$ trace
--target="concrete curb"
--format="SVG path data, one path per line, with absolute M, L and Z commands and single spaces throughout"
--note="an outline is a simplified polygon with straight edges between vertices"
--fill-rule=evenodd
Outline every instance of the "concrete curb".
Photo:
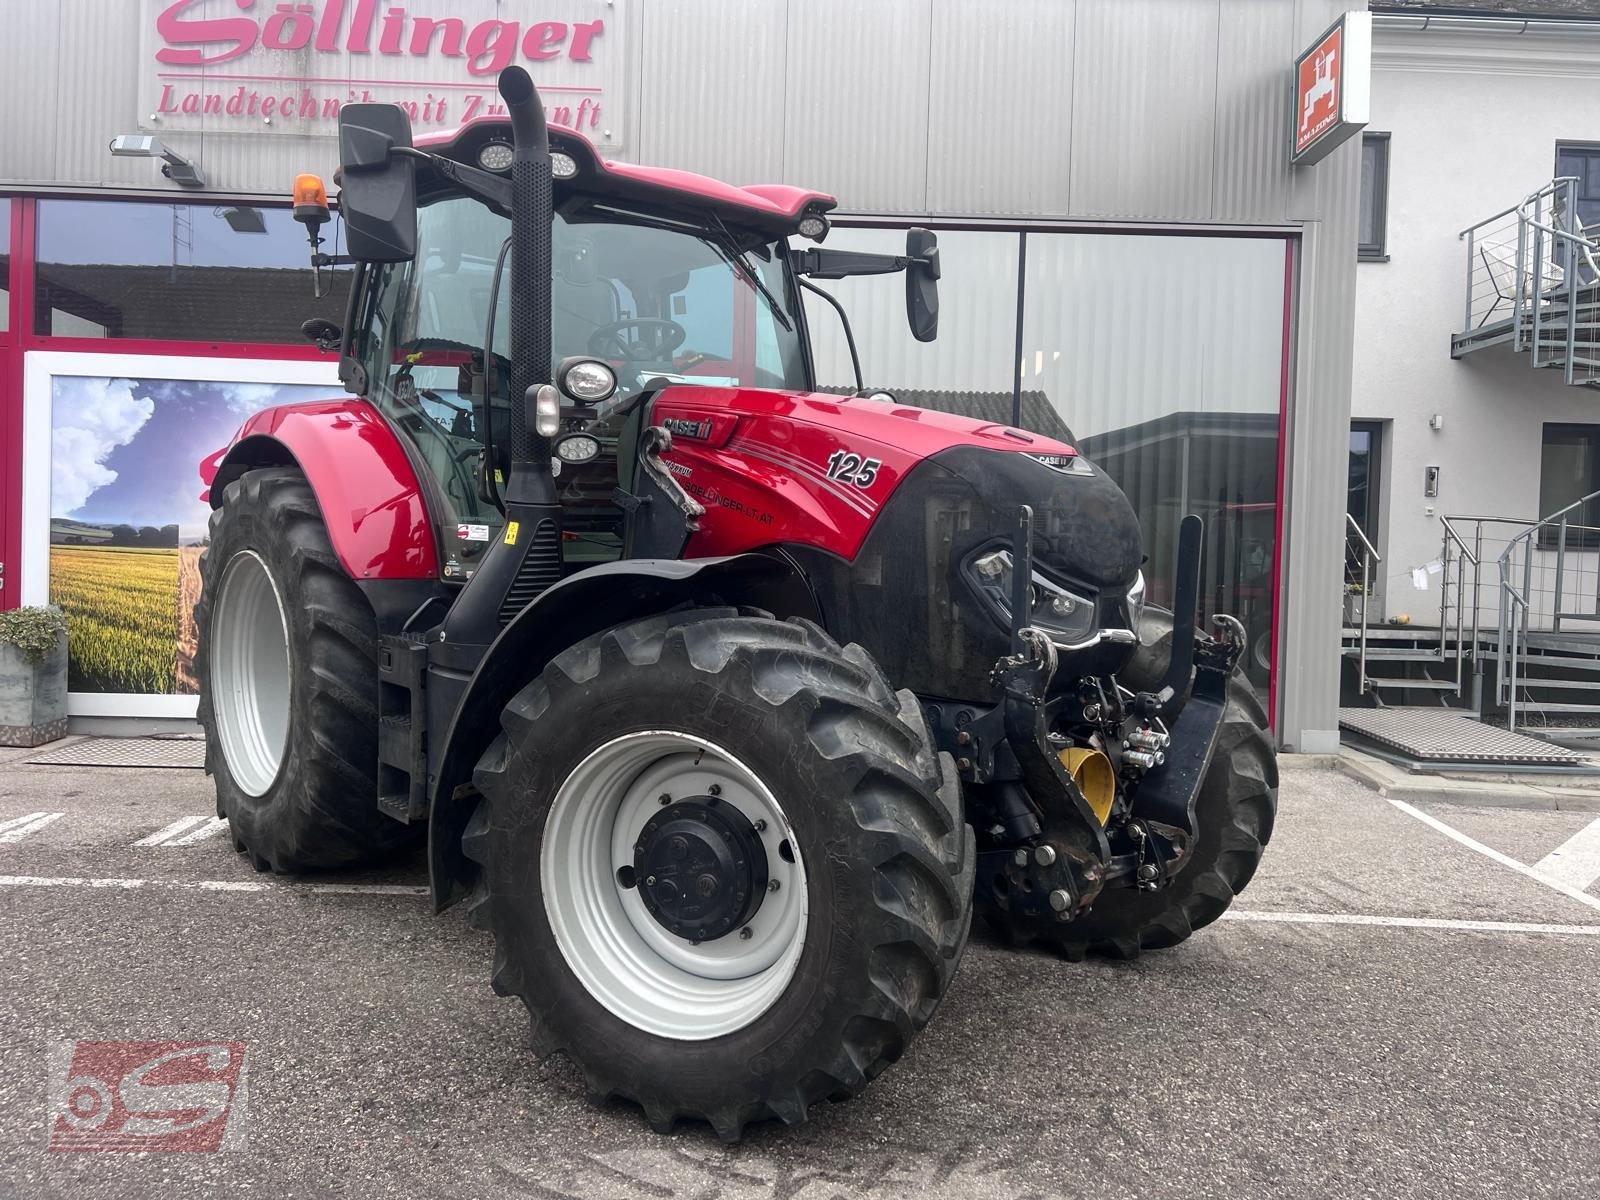
M 1478 807 L 1491 807 L 1546 811 L 1575 811 L 1600 813 L 1600 781 L 1580 783 L 1568 777 L 1544 773 L 1509 776 L 1480 775 L 1469 779 L 1410 772 L 1399 766 L 1346 747 L 1337 755 L 1280 755 L 1279 764 L 1285 774 L 1313 768 L 1334 769 L 1374 790 L 1381 796 L 1411 803 L 1446 803 Z

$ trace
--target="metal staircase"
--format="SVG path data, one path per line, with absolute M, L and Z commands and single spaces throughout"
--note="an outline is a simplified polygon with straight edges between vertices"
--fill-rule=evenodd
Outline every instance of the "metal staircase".
M 1564 177 L 1553 180 L 1517 204 L 1459 233 L 1465 245 L 1466 296 L 1462 329 L 1451 336 L 1452 358 L 1507 344 L 1514 353 L 1526 353 L 1532 367 L 1559 370 L 1568 385 L 1600 385 L 1600 238 L 1600 230 L 1586 230 L 1577 217 L 1577 178 Z
M 1354 690 L 1363 704 L 1374 707 L 1431 705 L 1464 709 L 1508 728 L 1565 740 L 1600 741 L 1600 527 L 1581 524 L 1574 518 L 1600 497 L 1599 490 L 1540 520 L 1463 516 L 1442 517 L 1438 624 L 1424 625 L 1374 625 L 1363 604 L 1343 633 L 1343 653 L 1355 671 Z M 1361 594 L 1369 592 L 1371 564 L 1382 560 L 1353 523 L 1347 532 L 1346 577 L 1359 572 Z

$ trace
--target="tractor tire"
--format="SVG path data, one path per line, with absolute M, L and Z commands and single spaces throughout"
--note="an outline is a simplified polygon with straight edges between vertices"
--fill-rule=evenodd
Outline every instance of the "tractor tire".
M 206 736 L 206 769 L 215 781 L 218 815 L 228 818 L 234 845 L 261 871 L 291 872 L 351 866 L 377 859 L 417 840 L 417 831 L 382 815 L 376 807 L 378 720 L 378 634 L 373 610 L 336 556 L 313 491 L 300 472 L 290 467 L 251 470 L 227 486 L 209 524 L 209 546 L 201 560 L 202 593 L 195 610 L 198 639 L 195 668 L 200 684 L 198 717 Z
M 494 989 L 519 996 L 530 1011 L 533 1047 L 542 1056 L 562 1050 L 584 1074 L 591 1100 L 633 1100 L 660 1133 L 681 1119 L 704 1119 L 725 1140 L 737 1140 L 747 1123 L 774 1117 L 797 1125 L 819 1101 L 852 1097 L 900 1056 L 933 1014 L 955 973 L 970 926 L 975 854 L 952 761 L 934 750 L 914 696 L 893 691 L 872 659 L 855 645 L 842 649 L 818 627 L 730 609 L 686 609 L 613 628 L 563 651 L 503 709 L 502 730 L 474 772 L 482 799 L 463 837 L 464 853 L 481 867 L 469 919 L 495 936 Z M 682 860 L 707 908 L 694 917 L 664 874 Z M 719 845 L 749 852 L 721 874 L 709 876 L 701 848 Z
M 1197 801 L 1198 845 L 1170 886 L 1154 892 L 1119 887 L 1103 890 L 1090 911 L 1074 921 L 1042 932 L 1016 930 L 1015 938 L 1031 937 L 1052 946 L 1075 962 L 1091 952 L 1129 960 L 1144 950 L 1170 948 L 1219 918 L 1251 880 L 1271 836 L 1277 808 L 1278 773 L 1275 752 L 1267 732 L 1267 716 L 1241 668 L 1231 677 L 1217 743 Z M 1141 617 L 1139 650 L 1117 679 L 1126 687 L 1153 691 L 1164 674 L 1170 657 L 1172 613 L 1151 606 Z

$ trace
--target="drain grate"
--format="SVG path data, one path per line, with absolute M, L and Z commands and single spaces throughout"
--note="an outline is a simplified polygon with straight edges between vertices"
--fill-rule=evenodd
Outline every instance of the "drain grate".
M 1339 727 L 1421 761 L 1494 765 L 1583 765 L 1590 756 L 1481 722 L 1469 715 L 1437 709 L 1413 708 L 1339 708 Z
M 184 738 L 119 738 L 90 736 L 77 739 L 64 746 L 47 751 L 25 760 L 28 764 L 100 767 L 168 768 L 203 769 L 205 746 L 204 740 Z

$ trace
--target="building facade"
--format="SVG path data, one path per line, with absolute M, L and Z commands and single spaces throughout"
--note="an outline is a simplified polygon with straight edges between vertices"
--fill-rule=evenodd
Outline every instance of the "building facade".
M 1481 535 L 1485 567 L 1478 609 L 1486 627 L 1498 620 L 1493 559 L 1520 528 L 1600 488 L 1600 403 L 1592 335 L 1548 328 L 1535 348 L 1527 316 L 1520 342 L 1506 330 L 1519 297 L 1546 296 L 1546 312 L 1560 310 L 1569 264 L 1579 291 L 1594 284 L 1593 270 L 1551 234 L 1540 240 L 1535 223 L 1600 233 L 1600 5 L 1582 0 L 1519 4 L 1527 12 L 1479 11 L 1420 12 L 1413 6 L 1380 7 L 1374 17 L 1372 119 L 1366 131 L 1360 262 L 1358 267 L 1349 510 L 1385 558 L 1374 582 L 1374 617 L 1438 622 L 1446 518 L 1470 539 Z M 1565 590 L 1586 586 L 1594 609 L 1595 555 L 1574 553 Z M 1600 510 L 1591 507 L 1573 515 L 1573 523 L 1600 524 Z M 1532 196 L 1528 223 L 1515 211 Z
M 333 173 L 337 105 L 354 99 L 404 102 L 418 132 L 446 129 L 493 104 L 493 73 L 512 60 L 530 66 L 557 121 L 577 127 L 611 157 L 679 166 L 743 183 L 780 180 L 831 191 L 841 202 L 830 246 L 898 247 L 913 223 L 938 230 L 943 261 L 941 338 L 926 347 L 908 338 L 897 288 L 869 279 L 837 285 L 861 346 L 866 381 L 913 401 L 1069 434 L 1122 483 L 1142 515 L 1154 599 L 1169 597 L 1175 526 L 1188 510 L 1208 520 L 1205 610 L 1239 613 L 1252 636 L 1248 663 L 1286 748 L 1322 751 L 1336 745 L 1343 447 L 1349 427 L 1361 146 L 1356 137 L 1313 165 L 1290 165 L 1295 60 L 1348 7 L 1339 0 L 565 0 L 469 0 L 400 6 L 345 0 L 273 8 L 224 0 L 66 0 L 12 12 L 11 70 L 0 75 L 9 304 L 0 338 L 0 604 L 57 599 L 74 622 L 73 712 L 183 716 L 194 710 L 188 609 L 205 521 L 194 464 L 228 437 L 243 411 L 333 384 L 333 365 L 297 333 L 306 316 L 338 313 L 339 281 L 313 302 L 304 239 L 282 202 L 296 172 Z M 815 317 L 819 386 L 852 383 L 836 318 Z

